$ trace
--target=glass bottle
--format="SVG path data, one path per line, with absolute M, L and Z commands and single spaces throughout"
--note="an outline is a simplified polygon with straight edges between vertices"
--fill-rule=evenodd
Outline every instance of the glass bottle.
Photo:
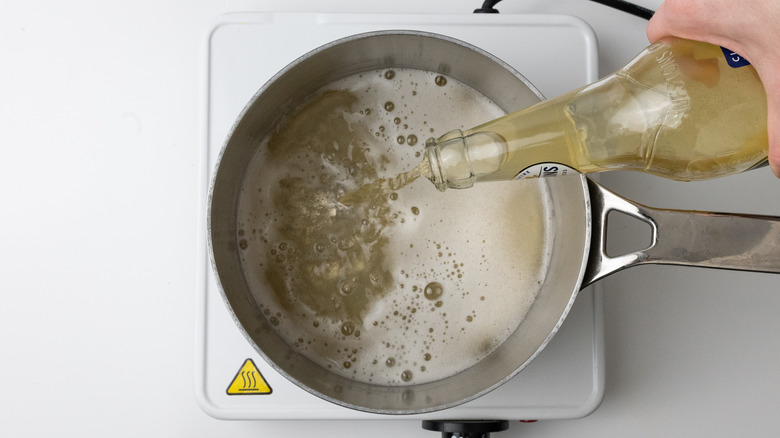
M 754 68 L 737 54 L 717 46 L 683 39 L 669 39 L 649 46 L 619 71 L 592 84 L 465 131 L 456 130 L 426 142 L 425 156 L 420 171 L 440 189 L 471 187 L 475 182 L 563 175 L 572 171 L 586 173 L 613 170 L 634 170 L 682 181 L 709 179 L 741 172 L 767 163 L 766 94 Z

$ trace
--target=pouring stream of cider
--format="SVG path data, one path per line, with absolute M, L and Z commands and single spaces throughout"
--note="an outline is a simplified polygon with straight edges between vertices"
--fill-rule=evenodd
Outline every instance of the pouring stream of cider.
M 370 201 L 379 197 L 383 197 L 410 184 L 423 175 L 428 175 L 430 166 L 426 156 L 419 165 L 410 171 L 400 173 L 393 178 L 382 178 L 366 184 L 355 190 L 347 193 L 340 197 L 339 201 L 342 205 L 351 206 Z

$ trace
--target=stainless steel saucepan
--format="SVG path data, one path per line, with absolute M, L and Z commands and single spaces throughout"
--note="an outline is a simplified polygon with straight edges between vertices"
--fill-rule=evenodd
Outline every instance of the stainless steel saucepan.
M 325 85 L 354 74 L 386 68 L 412 68 L 445 74 L 474 88 L 508 113 L 539 101 L 541 96 L 523 77 L 501 61 L 475 47 L 447 37 L 415 31 L 382 31 L 345 38 L 310 52 L 277 74 L 254 96 L 237 121 L 223 149 L 210 190 L 208 218 L 209 249 L 214 272 L 228 307 L 249 341 L 272 366 L 302 388 L 329 401 L 358 410 L 388 414 L 412 414 L 440 410 L 472 400 L 501 385 L 525 367 L 548 344 L 566 318 L 579 290 L 611 273 L 637 264 L 656 263 L 771 272 L 780 272 L 780 218 L 759 216 L 664 210 L 641 206 L 611 193 L 585 177 L 572 176 L 509 184 L 531 184 L 549 200 L 546 229 L 550 234 L 549 259 L 530 310 L 514 332 L 488 356 L 464 370 L 438 380 L 419 384 L 391 385 L 365 383 L 334 372 L 308 359 L 278 335 L 274 325 L 266 316 L 251 289 L 242 263 L 238 232 L 238 202 L 248 166 L 262 144 L 261 140 L 274 131 L 281 117 Z M 612 258 L 605 251 L 607 215 L 616 210 L 649 223 L 653 231 L 653 244 L 647 249 Z M 524 226 L 523 217 L 501 230 L 486 227 L 485 234 Z M 457 345 L 453 345 L 452 360 L 458 360 Z M 432 189 L 432 196 L 444 196 Z M 508 255 L 487 254 L 488 258 Z

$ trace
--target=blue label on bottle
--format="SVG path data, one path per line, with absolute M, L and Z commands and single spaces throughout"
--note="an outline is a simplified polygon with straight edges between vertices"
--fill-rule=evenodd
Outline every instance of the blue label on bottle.
M 735 68 L 746 66 L 751 64 L 745 58 L 734 52 L 728 49 L 721 47 L 728 64 L 730 67 Z

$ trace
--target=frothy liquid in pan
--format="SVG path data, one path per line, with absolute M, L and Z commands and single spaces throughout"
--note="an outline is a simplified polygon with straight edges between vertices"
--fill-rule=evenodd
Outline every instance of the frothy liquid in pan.
M 239 203 L 238 244 L 248 282 L 264 315 L 289 345 L 327 369 L 362 382 L 386 385 L 418 384 L 447 377 L 471 366 L 491 353 L 517 328 L 533 302 L 546 270 L 551 232 L 545 225 L 550 213 L 543 182 L 489 184 L 463 191 L 438 192 L 427 180 L 417 181 L 425 138 L 452 128 L 453 120 L 469 126 L 503 115 L 498 107 L 471 88 L 451 78 L 420 70 L 394 69 L 357 74 L 327 86 L 282 121 L 276 132 L 261 143 L 247 174 Z

